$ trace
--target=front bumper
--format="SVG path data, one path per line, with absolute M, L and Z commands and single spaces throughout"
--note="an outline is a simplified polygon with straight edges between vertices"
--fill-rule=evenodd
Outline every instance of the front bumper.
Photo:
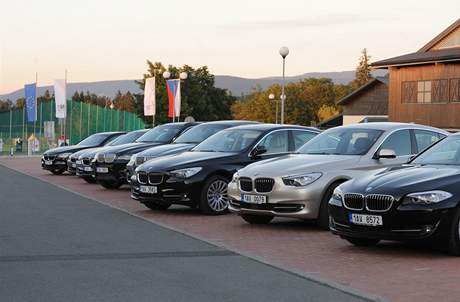
M 76 160 L 74 160 L 68 159 L 67 162 L 67 171 L 71 174 L 75 175 L 76 173 L 76 166 L 77 168 Z
M 455 208 L 451 208 L 435 210 L 427 210 L 401 211 L 395 208 L 383 213 L 369 212 L 365 210 L 359 211 L 355 211 L 349 210 L 342 206 L 333 205 L 329 204 L 330 226 L 332 233 L 343 237 L 366 238 L 384 240 L 393 240 L 398 241 L 422 239 L 434 236 L 436 234 L 442 234 L 448 230 L 455 212 Z M 349 220 L 349 213 L 374 215 L 378 215 L 382 216 L 383 226 L 366 226 L 353 224 Z
M 256 191 L 246 192 L 241 190 L 237 182 L 231 181 L 228 186 L 228 192 L 230 199 L 229 210 L 234 213 L 239 214 L 266 215 L 270 216 L 295 218 L 304 219 L 317 219 L 319 214 L 319 209 L 324 188 L 324 185 L 319 182 L 315 182 L 304 187 L 293 187 L 282 185 L 282 179 L 275 179 L 275 183 L 271 192 L 265 193 L 257 193 Z M 267 199 L 267 203 L 263 204 L 253 204 L 242 202 L 241 194 L 249 194 L 264 195 Z
M 124 183 L 128 182 L 127 181 L 126 174 L 126 166 L 129 161 L 116 161 L 112 163 L 101 163 L 97 162 L 94 166 L 95 170 L 93 173 L 98 181 L 116 181 L 116 182 L 120 181 Z
M 94 165 L 90 164 L 89 165 L 87 164 L 81 163 L 83 164 L 77 164 L 76 173 L 77 176 L 82 177 L 95 177 L 94 172 Z
M 41 165 L 42 169 L 50 171 L 61 170 L 66 170 L 67 166 L 67 163 L 65 159 L 62 159 L 56 158 L 52 160 L 49 160 L 45 161 L 45 160 L 42 156 L 41 161 Z
M 136 180 L 131 180 L 130 184 L 131 186 L 131 198 L 135 199 L 142 203 L 151 201 L 172 204 L 195 205 L 199 199 L 202 183 L 201 179 L 195 178 L 174 181 L 170 179 L 165 175 L 162 182 L 156 185 L 146 184 L 141 184 Z M 142 193 L 140 189 L 143 186 L 154 186 L 158 189 L 156 194 Z

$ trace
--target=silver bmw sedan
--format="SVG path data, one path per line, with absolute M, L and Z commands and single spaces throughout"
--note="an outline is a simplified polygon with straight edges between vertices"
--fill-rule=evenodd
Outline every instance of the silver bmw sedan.
M 229 210 L 239 215 L 246 221 L 253 224 L 269 223 L 274 217 L 287 217 L 303 219 L 316 219 L 321 227 L 327 229 L 329 224 L 329 217 L 327 204 L 335 188 L 340 184 L 352 178 L 358 177 L 372 170 L 405 163 L 413 156 L 449 134 L 443 130 L 423 125 L 385 122 L 387 123 L 367 123 L 343 126 L 330 129 L 317 136 L 303 146 L 294 154 L 278 158 L 265 160 L 249 165 L 235 173 L 231 182 L 228 186 L 228 191 L 230 198 Z

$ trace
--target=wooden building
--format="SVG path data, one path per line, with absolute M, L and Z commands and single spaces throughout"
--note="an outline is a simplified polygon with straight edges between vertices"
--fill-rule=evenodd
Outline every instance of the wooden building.
M 389 93 L 388 116 L 390 121 L 401 122 L 414 122 L 456 131 L 460 130 L 460 19 L 445 30 L 416 52 L 376 62 L 370 65 L 375 68 L 389 69 Z
M 388 113 L 388 77 L 378 77 L 371 80 L 367 83 L 349 94 L 337 102 L 337 104 L 342 106 L 343 110 L 342 114 L 343 116 L 343 125 L 366 122 L 377 121 L 386 121 Z

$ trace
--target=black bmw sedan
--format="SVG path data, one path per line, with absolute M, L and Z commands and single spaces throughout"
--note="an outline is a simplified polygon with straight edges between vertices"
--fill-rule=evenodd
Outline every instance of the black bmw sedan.
M 193 122 L 189 123 L 185 122 L 180 122 L 176 123 L 168 123 L 152 128 L 133 143 L 110 147 L 96 154 L 95 171 L 95 178 L 98 183 L 104 187 L 110 189 L 116 189 L 126 182 L 126 167 L 131 158 L 132 155 L 138 153 L 154 146 L 172 143 L 177 137 L 199 123 Z
M 460 133 L 448 137 L 429 148 L 405 165 L 374 173 L 362 178 L 352 180 L 341 185 L 336 189 L 329 203 L 330 215 L 330 227 L 333 233 L 338 235 L 356 245 L 375 245 L 381 240 L 403 240 L 435 238 L 443 240 L 450 253 L 460 256 Z
M 190 151 L 175 155 L 156 158 L 138 167 L 135 174 L 131 179 L 131 198 L 138 200 L 150 209 L 159 210 L 166 209 L 173 204 L 179 204 L 194 207 L 199 207 L 203 213 L 213 215 L 226 213 L 228 204 L 227 186 L 235 172 L 239 169 L 256 161 L 284 155 L 294 151 L 298 145 L 304 143 L 319 133 L 317 129 L 299 126 L 264 124 L 255 124 L 235 127 L 223 130 L 205 140 Z
M 140 165 L 147 161 L 161 156 L 177 154 L 183 152 L 188 151 L 212 135 L 224 129 L 247 124 L 253 124 L 257 122 L 229 120 L 227 121 L 216 121 L 203 123 L 183 133 L 171 144 L 162 145 L 153 147 L 132 156 L 130 161 L 127 166 L 127 180 L 130 181 L 130 177 L 134 174 L 134 170 Z
M 118 146 L 135 142 L 137 139 L 148 131 L 148 129 L 143 129 L 139 130 L 135 130 L 118 137 L 105 146 L 96 148 L 86 149 L 82 150 L 71 155 L 69 161 L 76 164 L 76 175 L 84 180 L 89 183 L 95 183 L 94 170 L 94 160 L 97 153 L 102 151 L 113 146 Z
M 104 146 L 121 135 L 125 134 L 125 132 L 105 132 L 101 133 L 98 133 L 91 135 L 83 140 L 77 144 L 72 146 L 65 146 L 51 149 L 46 151 L 43 155 L 41 160 L 41 164 L 42 168 L 51 172 L 54 174 L 61 174 L 67 170 L 67 164 L 68 159 L 72 154 L 81 150 L 86 149 Z

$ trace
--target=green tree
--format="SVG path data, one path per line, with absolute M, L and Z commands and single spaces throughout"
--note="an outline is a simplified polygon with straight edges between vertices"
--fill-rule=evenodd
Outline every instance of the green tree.
M 181 108 L 180 121 L 189 116 L 193 116 L 196 120 L 207 121 L 227 119 L 231 119 L 231 106 L 236 99 L 226 90 L 214 87 L 214 77 L 205 66 L 195 69 L 191 66 L 185 65 L 181 67 L 177 67 L 170 65 L 166 68 L 159 62 L 152 63 L 151 61 L 147 61 L 148 68 L 147 72 L 143 76 L 143 80 L 136 82 L 143 91 L 145 86 L 145 79 L 155 76 L 156 92 L 156 110 L 155 123 L 164 123 L 172 120 L 167 116 L 168 110 L 168 100 L 165 79 L 161 76 L 166 69 L 171 73 L 171 78 L 179 78 L 179 74 L 184 71 L 188 74 L 187 79 L 181 82 Z M 137 114 L 148 124 L 152 121 L 149 116 L 146 118 L 143 113 L 143 95 L 136 95 L 136 102 L 135 106 Z
M 369 65 L 369 61 L 371 57 L 367 54 L 367 50 L 365 47 L 362 51 L 361 56 L 359 59 L 359 63 L 356 69 L 355 74 L 355 78 L 352 82 L 351 84 L 354 90 L 355 89 L 356 89 L 367 83 L 371 78 L 371 69 Z
M 295 83 L 290 83 L 286 86 L 285 115 L 285 123 L 294 124 L 310 125 L 322 120 L 327 113 L 334 113 L 338 111 L 335 101 L 337 100 L 337 92 L 341 92 L 344 87 L 337 88 L 331 80 L 323 78 L 319 79 L 315 78 L 308 78 Z M 281 87 L 277 84 L 269 87 L 265 90 L 256 89 L 248 96 L 243 99 L 238 101 L 233 105 L 232 110 L 234 118 L 239 119 L 257 120 L 263 122 L 275 122 L 276 106 L 275 102 L 269 100 L 268 96 L 272 93 L 279 99 L 281 92 Z
M 136 99 L 134 95 L 132 95 L 129 91 L 123 95 L 119 90 L 113 100 L 114 106 L 116 109 L 131 112 L 135 112 L 136 108 Z

